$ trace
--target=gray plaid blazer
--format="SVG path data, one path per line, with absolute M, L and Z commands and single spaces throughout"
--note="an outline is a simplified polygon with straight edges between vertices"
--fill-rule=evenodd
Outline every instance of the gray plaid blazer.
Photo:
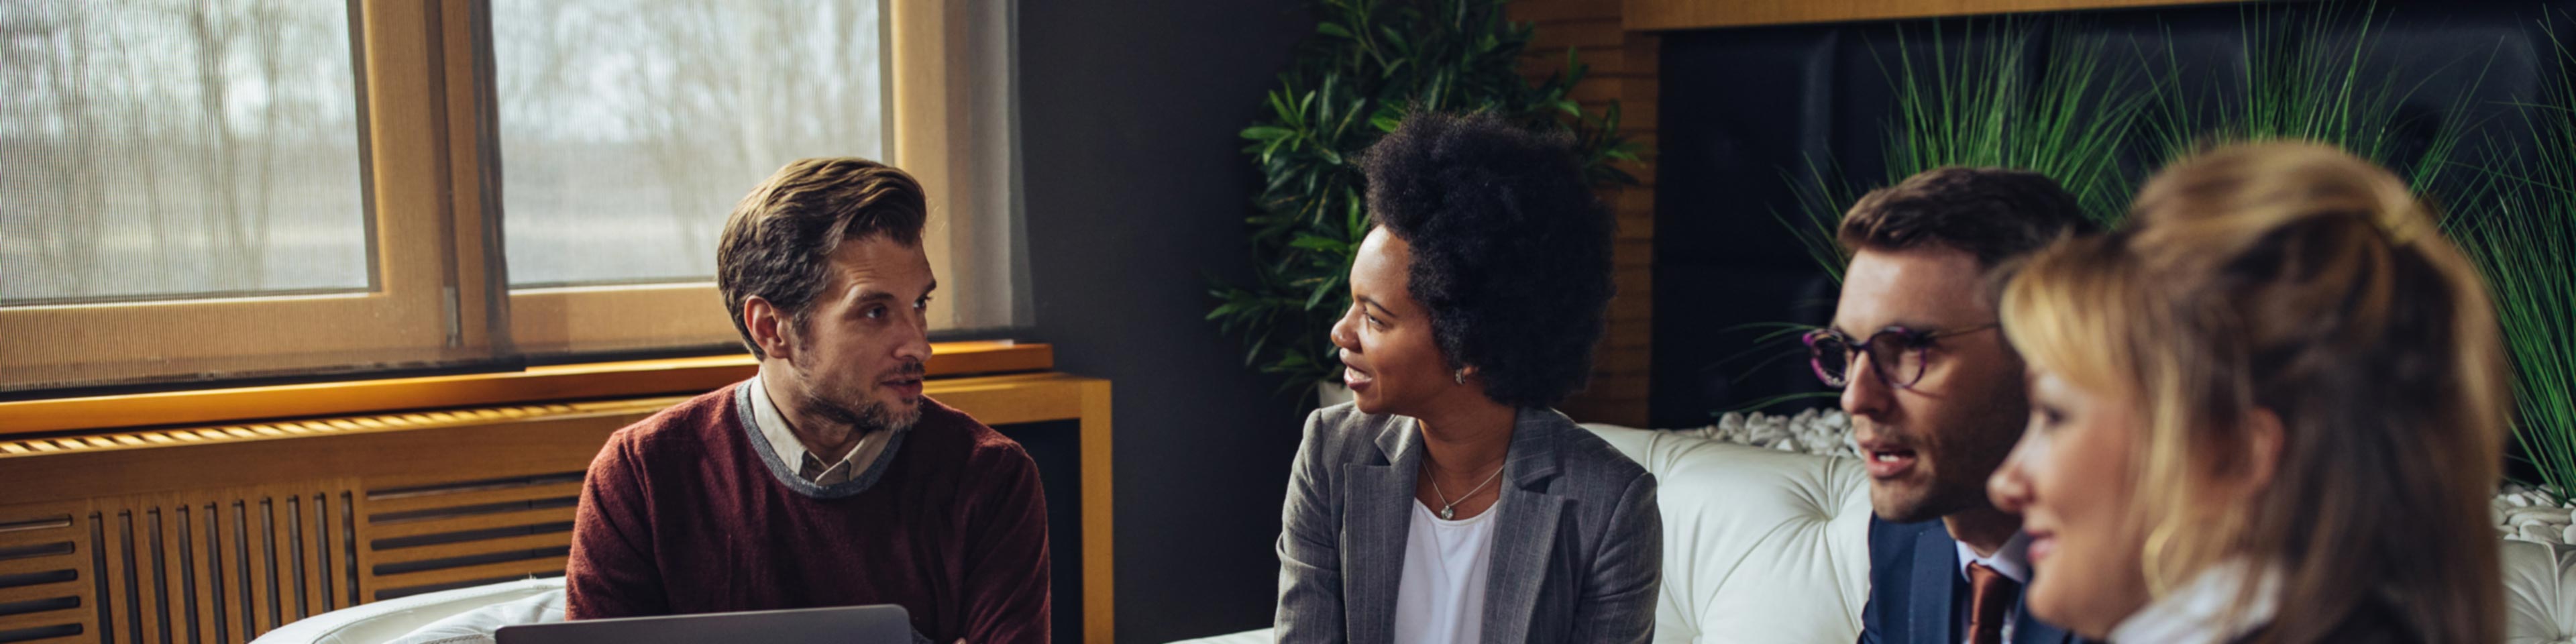
M 1482 639 L 1489 644 L 1533 642 L 1648 642 L 1651 638 L 1660 583 L 1662 537 L 1654 477 L 1602 440 L 1553 409 L 1521 409 L 1507 454 L 1483 614 Z M 1307 420 L 1283 508 L 1283 531 L 1276 544 L 1281 570 L 1275 634 L 1278 642 L 1392 644 L 1397 597 L 1423 440 L 1410 417 L 1363 414 L 1347 403 L 1315 411 Z

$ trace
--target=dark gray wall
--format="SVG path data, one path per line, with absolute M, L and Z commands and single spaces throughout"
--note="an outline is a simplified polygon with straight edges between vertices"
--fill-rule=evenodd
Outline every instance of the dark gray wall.
M 1028 0 L 1019 5 L 1020 111 L 1026 222 L 1036 329 L 1023 337 L 1054 343 L 1061 371 L 1110 379 L 1114 385 L 1117 628 L 1120 642 L 1161 642 L 1267 626 L 1272 613 L 1277 570 L 1272 545 L 1278 531 L 1280 502 L 1301 422 L 1299 401 L 1271 392 L 1278 382 L 1242 367 L 1239 345 L 1205 322 L 1207 277 L 1247 274 L 1243 223 L 1257 179 L 1235 134 L 1251 122 L 1297 40 L 1313 31 L 1313 16 L 1294 0 L 1140 0 L 1116 3 Z

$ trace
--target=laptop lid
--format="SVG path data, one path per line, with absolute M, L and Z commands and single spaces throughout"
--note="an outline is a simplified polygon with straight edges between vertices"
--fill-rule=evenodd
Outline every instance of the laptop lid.
M 706 644 L 740 642 L 763 642 L 781 644 L 911 644 L 915 641 L 906 609 L 892 604 L 863 606 L 587 620 L 544 624 L 506 626 L 495 631 L 497 644 L 582 644 L 605 643 L 664 644 Z

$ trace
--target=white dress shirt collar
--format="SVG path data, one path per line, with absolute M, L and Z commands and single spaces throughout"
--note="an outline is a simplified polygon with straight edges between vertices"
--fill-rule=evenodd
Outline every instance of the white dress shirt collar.
M 1972 563 L 1980 563 L 1996 571 L 2026 588 L 2031 578 L 2028 556 L 2029 538 L 2026 533 L 2016 532 L 1993 556 L 1979 556 L 1964 542 L 1954 542 L 1958 555 L 1958 568 L 1962 578 L 1967 579 L 1967 566 Z
M 883 443 L 884 432 L 873 432 L 863 437 L 838 461 L 815 468 L 807 466 L 809 453 L 766 389 L 765 378 L 756 374 L 749 382 L 750 396 L 757 428 L 789 471 L 814 479 L 827 474 L 838 474 L 832 478 L 844 480 L 857 474 L 857 470 L 865 467 L 856 462 L 864 459 L 871 461 L 883 450 L 875 448 Z

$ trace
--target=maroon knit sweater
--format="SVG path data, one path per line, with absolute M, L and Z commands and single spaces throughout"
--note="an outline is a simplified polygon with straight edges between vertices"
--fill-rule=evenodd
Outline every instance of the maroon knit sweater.
M 1046 513 L 1035 465 L 1018 444 L 963 413 L 925 398 L 921 421 L 890 444 L 874 482 L 854 481 L 819 496 L 786 484 L 763 459 L 767 448 L 746 424 L 737 384 L 681 403 L 614 433 L 590 466 L 580 501 L 567 573 L 569 619 L 579 619 L 897 603 L 908 610 L 915 632 L 938 644 L 1047 642 L 1050 605 Z

